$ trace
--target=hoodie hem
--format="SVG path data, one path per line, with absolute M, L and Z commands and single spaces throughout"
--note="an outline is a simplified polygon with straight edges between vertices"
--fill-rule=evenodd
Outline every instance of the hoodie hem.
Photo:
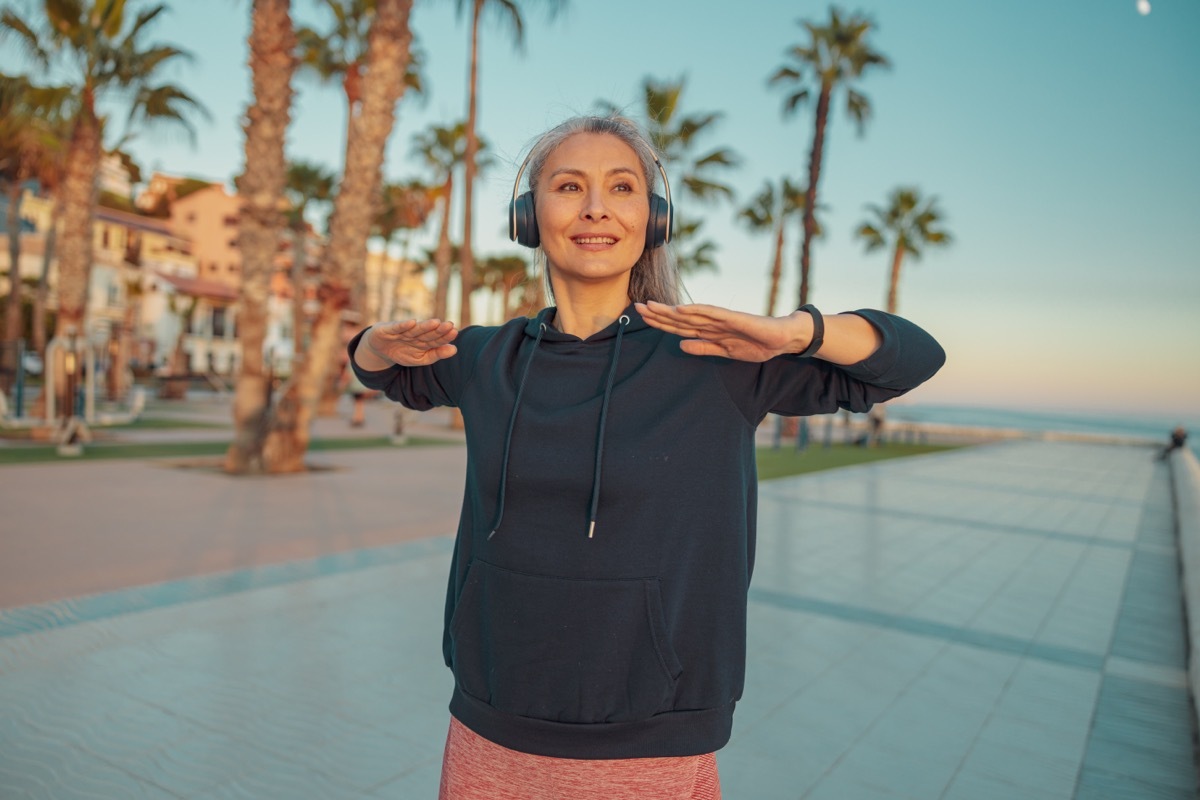
M 448 709 L 455 718 L 479 735 L 500 746 L 519 751 L 548 757 L 597 760 L 654 757 L 682 757 L 708 754 L 722 748 L 730 739 L 734 702 L 720 708 L 669 712 L 634 722 L 578 724 L 557 722 L 513 715 L 500 712 L 483 702 L 467 695 L 456 687 Z

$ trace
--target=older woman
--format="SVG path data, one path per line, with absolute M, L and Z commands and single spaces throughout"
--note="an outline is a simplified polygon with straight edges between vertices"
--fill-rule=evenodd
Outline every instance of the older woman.
M 653 188 L 662 171 L 653 149 L 632 123 L 619 117 L 584 117 L 567 121 L 541 137 L 526 160 L 530 192 L 513 198 L 512 237 L 537 249 L 555 303 L 532 318 L 460 330 L 440 319 L 376 324 L 350 342 L 351 360 L 363 383 L 414 409 L 456 405 L 465 417 L 468 454 L 466 486 L 446 599 L 443 653 L 455 679 L 442 783 L 442 798 L 719 798 L 714 752 L 727 742 L 744 675 L 747 592 L 754 560 L 756 501 L 754 430 L 769 412 L 794 415 L 867 410 L 920 384 L 940 368 L 945 355 L 930 335 L 903 319 L 870 309 L 824 317 L 811 305 L 779 319 L 701 305 L 680 305 L 680 284 L 668 249 L 673 209 Z

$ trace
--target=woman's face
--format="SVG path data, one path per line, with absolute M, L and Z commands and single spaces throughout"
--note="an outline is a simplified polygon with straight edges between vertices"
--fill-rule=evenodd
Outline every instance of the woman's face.
M 644 250 L 649 213 L 648 189 L 639 158 L 633 149 L 619 138 L 608 134 L 578 133 L 567 138 L 547 158 L 534 190 L 535 209 L 542 246 L 547 258 L 552 279 L 587 284 L 604 284 L 615 280 L 628 282 L 630 271 Z

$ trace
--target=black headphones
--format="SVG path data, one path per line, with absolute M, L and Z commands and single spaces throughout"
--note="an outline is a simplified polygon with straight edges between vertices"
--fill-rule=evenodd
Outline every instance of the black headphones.
M 523 161 L 517 174 L 509 209 L 510 239 L 526 247 L 535 248 L 541 243 L 535 212 L 535 204 L 532 190 L 518 195 L 521 179 L 531 157 L 537 149 L 536 144 Z M 657 248 L 669 242 L 673 233 L 674 214 L 669 183 L 666 173 L 660 161 L 655 157 L 655 163 L 662 177 L 666 198 L 654 193 L 649 194 L 649 214 L 646 232 L 646 249 Z

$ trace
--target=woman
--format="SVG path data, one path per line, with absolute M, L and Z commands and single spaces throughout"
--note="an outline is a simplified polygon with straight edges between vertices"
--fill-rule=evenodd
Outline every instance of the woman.
M 923 382 L 939 368 L 945 355 L 929 334 L 898 317 L 867 310 L 824 318 L 811 306 L 783 318 L 762 317 L 703 305 L 679 305 L 679 281 L 664 241 L 670 237 L 670 202 L 652 193 L 659 162 L 634 125 L 617 116 L 570 119 L 541 138 L 526 159 L 531 194 L 514 197 L 514 238 L 538 248 L 555 304 L 532 319 L 460 330 L 446 320 L 406 321 L 372 326 L 349 344 L 353 362 L 363 382 L 414 409 L 456 405 L 464 416 L 468 449 L 466 488 L 447 592 L 443 651 L 455 681 L 442 783 L 442 798 L 719 798 L 714 752 L 726 743 L 743 686 L 747 591 L 753 565 L 756 500 L 754 433 L 766 414 L 862 412 Z

